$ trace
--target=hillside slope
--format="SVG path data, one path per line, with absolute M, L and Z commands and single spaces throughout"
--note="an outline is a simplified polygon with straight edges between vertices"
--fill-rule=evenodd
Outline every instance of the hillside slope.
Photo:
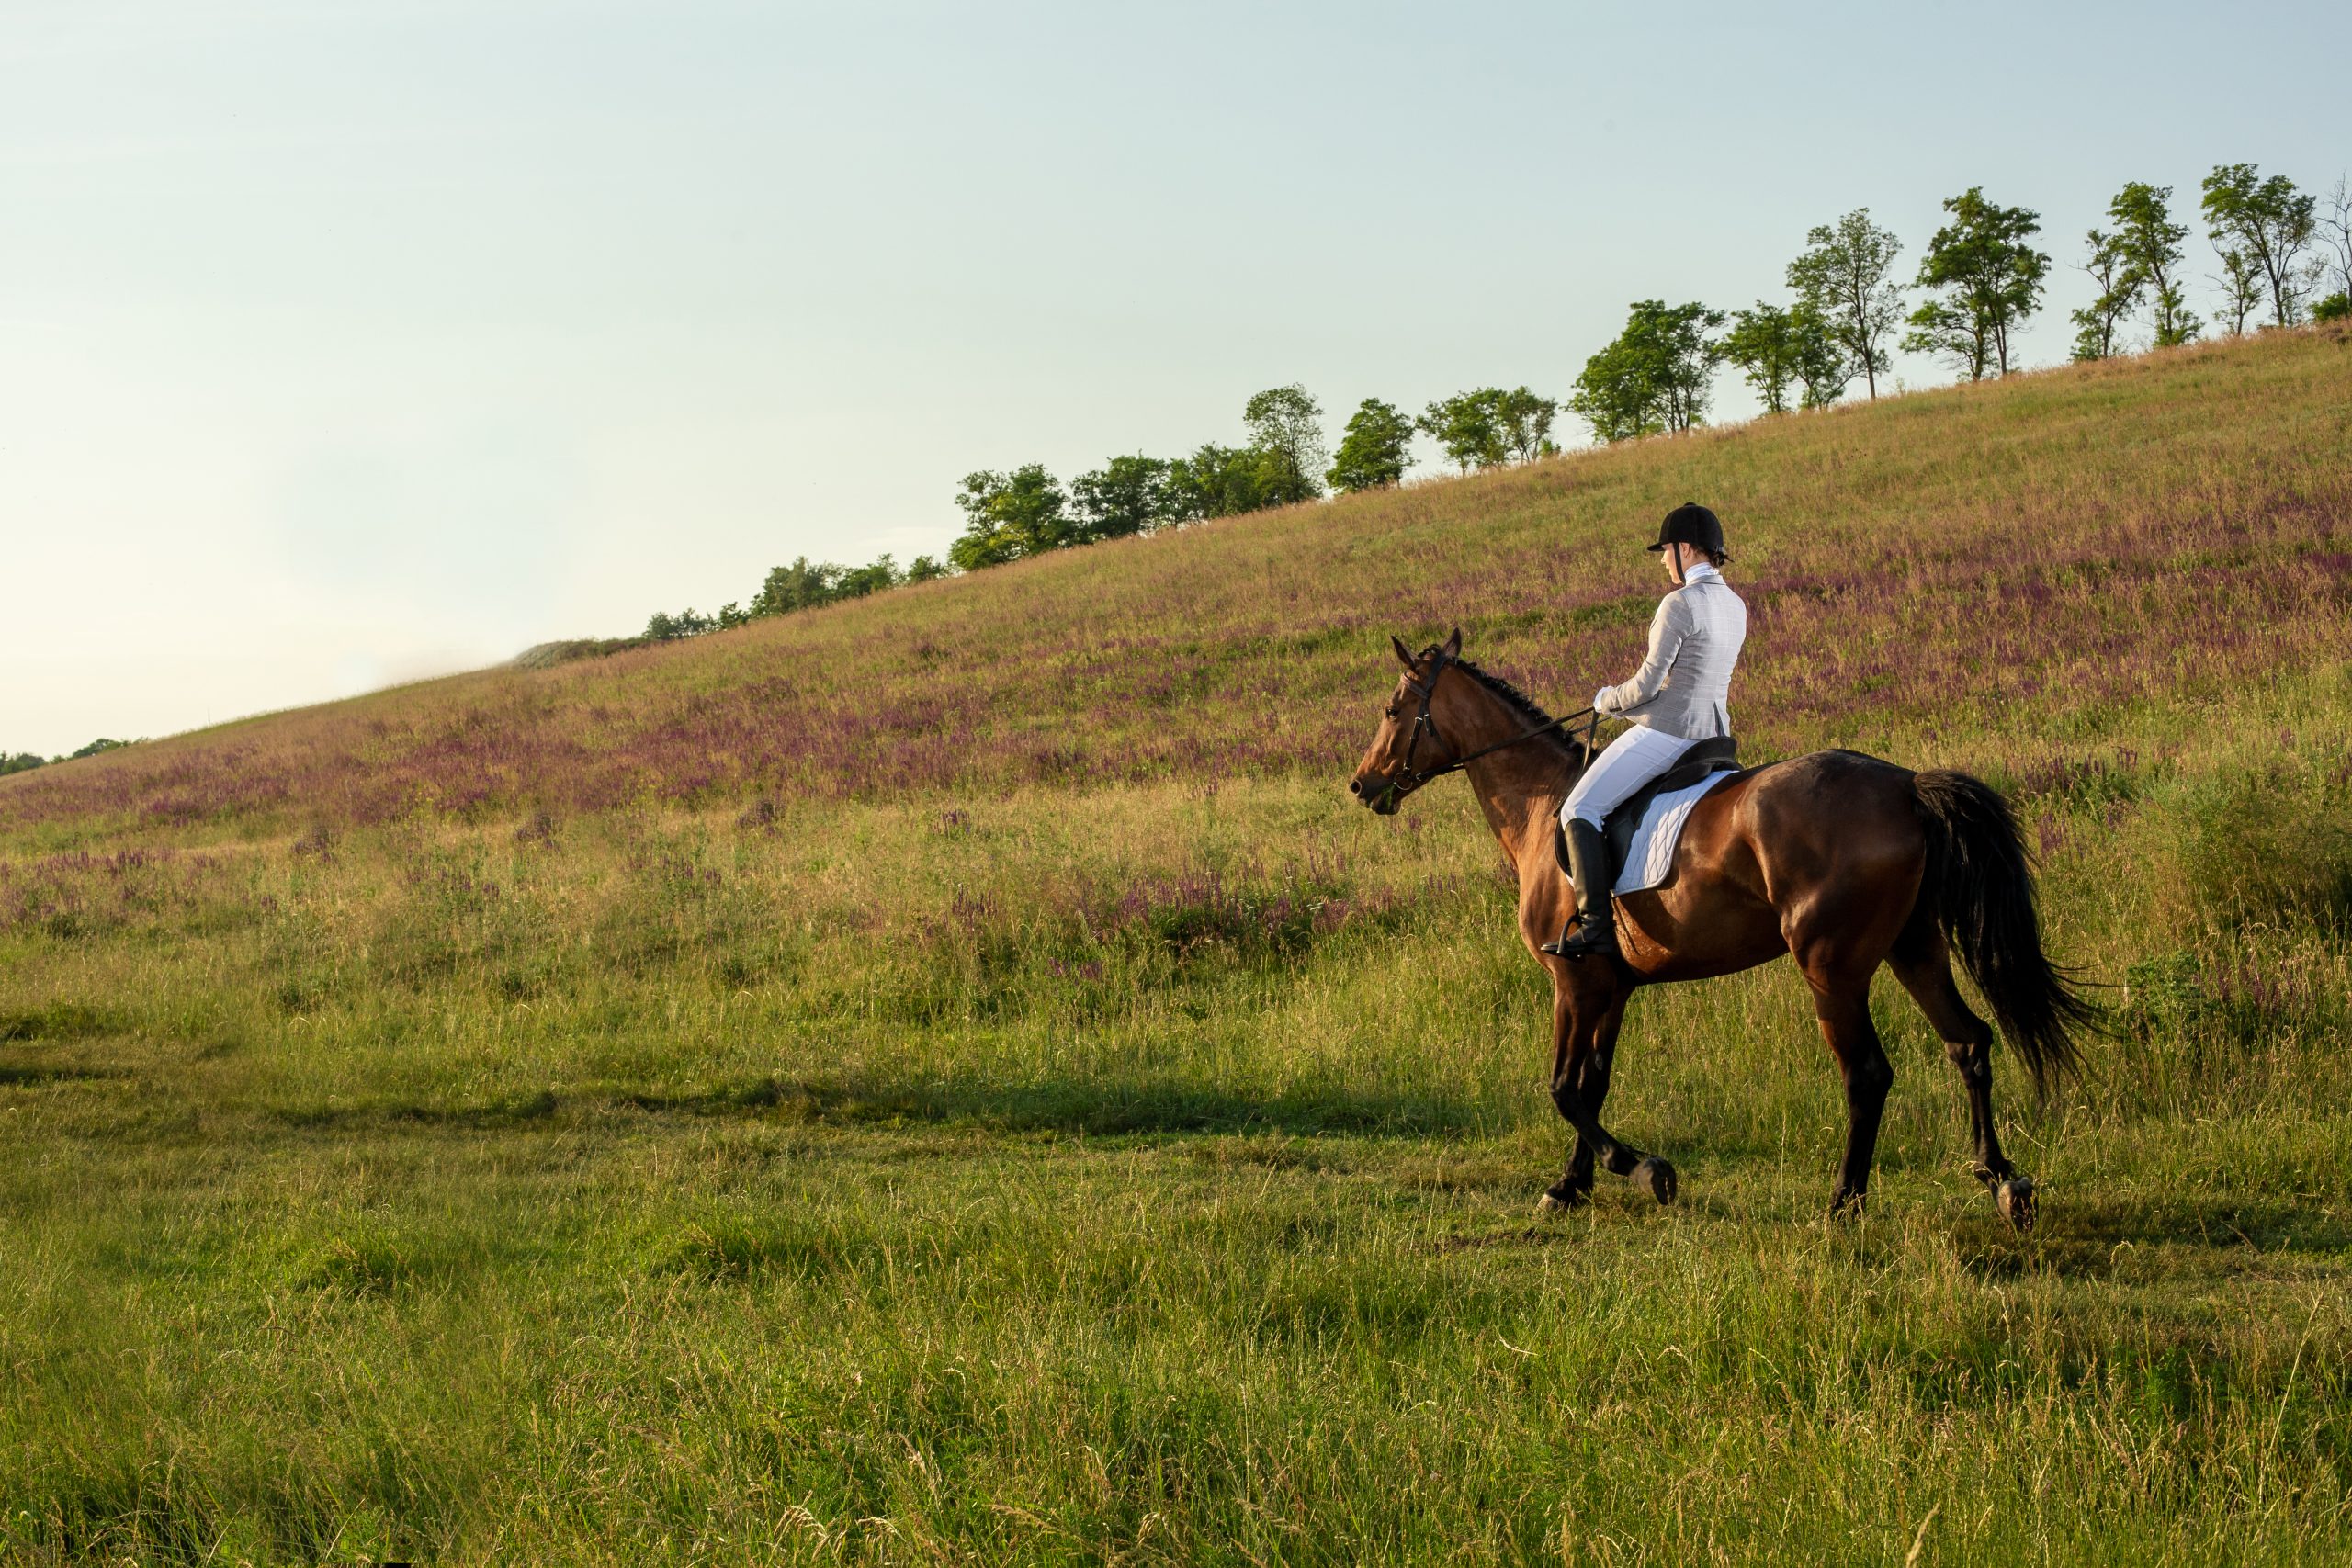
M 1350 499 L 1075 551 L 678 645 L 542 671 L 497 671 L 252 721 L 0 784 L 0 835 L 52 843 L 203 823 L 256 832 L 438 814 L 595 812 L 640 798 L 695 807 L 770 792 L 864 797 L 1335 767 L 1361 746 L 1388 633 L 1421 639 L 1460 624 L 1474 656 L 1569 708 L 1634 660 L 1659 582 L 1638 545 L 1671 504 L 1701 497 L 1729 519 L 1754 626 L 1738 701 L 1747 735 L 1773 752 L 1910 734 L 1972 734 L 2016 703 L 2090 723 L 2120 703 L 2209 701 L 2278 665 L 2340 657 L 2352 643 L 2352 351 L 2341 335 L 2291 334 L 2074 368 L 1566 457 L 1524 469 Z
M 231 725 L 0 781 L 0 1562 L 2187 1562 L 2352 1561 L 2352 340 L 2306 332 L 1899 399 L 1089 548 L 695 641 L 541 671 L 495 671 Z M 2008 790 L 2041 859 L 2048 941 L 2114 1010 L 2086 1080 L 2035 1104 L 2005 1055 L 1995 1077 L 2003 1142 L 2043 1193 L 2033 1235 L 2011 1234 L 1967 1172 L 1966 1111 L 1939 1043 L 1891 983 L 1872 1008 L 1897 1070 L 1865 1220 L 1823 1224 L 1845 1107 L 1802 986 L 1785 964 L 1634 998 L 1609 1120 L 1684 1173 L 1670 1211 L 1612 1181 L 1577 1215 L 1530 1224 L 1567 1144 L 1548 1096 L 1550 987 L 1520 944 L 1493 839 L 1453 780 L 1376 818 L 1342 792 L 1395 676 L 1385 640 L 1464 627 L 1470 654 L 1568 707 L 1632 664 L 1663 577 L 1640 547 L 1666 507 L 1693 496 L 1727 518 L 1753 636 L 1732 704 L 1753 754 L 1838 744 L 1978 772 Z

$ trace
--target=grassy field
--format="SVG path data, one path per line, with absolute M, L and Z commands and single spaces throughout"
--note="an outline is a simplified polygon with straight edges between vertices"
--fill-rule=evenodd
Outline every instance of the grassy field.
M 2324 1561 L 2352 1545 L 2352 341 L 2310 332 L 1911 397 L 1086 549 L 696 641 L 546 671 L 489 672 L 239 724 L 0 781 L 0 1560 L 141 1562 L 2106 1562 Z M 2041 1185 L 2041 1227 L 2015 1237 L 1965 1172 L 1965 1108 L 1938 1043 L 1891 982 L 1878 1002 L 1897 1078 L 1866 1220 L 1824 1224 L 1844 1106 L 1802 989 L 1787 965 L 1637 998 L 1620 1058 L 1611 1123 L 1681 1168 L 1684 1201 L 1665 1212 L 1609 1181 L 1588 1212 L 1534 1220 L 1567 1142 L 1546 1096 L 1548 985 L 1517 944 L 1497 851 L 1458 784 L 1375 819 L 1341 793 L 1394 677 L 1385 641 L 1464 626 L 1468 653 L 1567 706 L 1632 665 L 1658 583 L 1639 536 L 1689 495 L 1727 517 L 1754 638 L 1733 704 L 1754 755 L 1839 745 L 1977 772 L 2010 792 L 2042 855 L 2052 947 L 2103 984 L 2117 1023 L 2089 1080 L 2035 1105 L 2006 1058 L 1996 1087 L 2010 1153 Z

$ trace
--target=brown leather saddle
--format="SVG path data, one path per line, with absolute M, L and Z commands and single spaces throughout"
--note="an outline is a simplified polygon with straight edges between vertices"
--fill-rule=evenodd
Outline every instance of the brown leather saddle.
M 1612 810 L 1604 820 L 1603 831 L 1610 853 L 1610 879 L 1612 886 L 1623 867 L 1634 836 L 1648 808 L 1657 796 L 1688 787 L 1718 772 L 1739 770 L 1736 738 L 1726 736 L 1696 741 L 1670 768 Z M 1555 818 L 1553 846 L 1555 861 L 1564 875 L 1571 874 L 1565 833 Z

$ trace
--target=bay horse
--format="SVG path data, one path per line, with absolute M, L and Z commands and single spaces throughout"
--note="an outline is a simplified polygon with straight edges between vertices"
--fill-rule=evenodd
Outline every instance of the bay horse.
M 1720 976 L 1792 954 L 1843 1079 L 1850 1123 L 1830 1213 L 1861 1207 L 1893 1070 L 1869 1013 L 1870 983 L 1887 964 L 1944 1043 L 1969 1097 L 1975 1174 L 2017 1230 L 2031 1228 L 2034 1189 L 2000 1151 L 1991 1101 L 1993 1030 L 1962 998 L 1950 963 L 1955 952 L 2040 1089 L 2081 1066 L 2074 1037 L 2098 1016 L 2041 950 L 2031 865 L 2005 798 L 1975 777 L 1946 770 L 1915 772 L 1854 751 L 1826 750 L 1738 773 L 1701 798 L 1687 818 L 1666 884 L 1617 899 L 1620 956 L 1571 960 L 1541 954 L 1538 945 L 1561 929 L 1576 897 L 1550 847 L 1558 807 L 1595 752 L 1508 682 L 1461 659 L 1459 631 L 1417 656 L 1392 637 L 1404 672 L 1349 789 L 1377 814 L 1391 815 L 1416 788 L 1462 771 L 1517 876 L 1520 936 L 1554 980 L 1553 1102 L 1576 1133 L 1566 1171 L 1538 1202 L 1547 1213 L 1588 1201 L 1597 1162 L 1664 1204 L 1674 1200 L 1678 1179 L 1669 1162 L 1615 1138 L 1600 1121 L 1626 1004 L 1638 987 Z

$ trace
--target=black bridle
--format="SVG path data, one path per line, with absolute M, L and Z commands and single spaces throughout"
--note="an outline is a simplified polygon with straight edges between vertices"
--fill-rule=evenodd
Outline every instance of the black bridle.
M 1398 772 L 1391 777 L 1373 804 L 1376 808 L 1391 807 L 1426 784 L 1463 769 L 1477 759 L 1556 730 L 1566 739 L 1573 739 L 1572 728 L 1578 719 L 1585 719 L 1585 746 L 1589 758 L 1600 715 L 1590 706 L 1564 718 L 1553 718 L 1521 732 L 1467 753 L 1456 755 L 1443 764 L 1422 772 L 1412 765 L 1424 731 L 1436 746 L 1447 746 L 1434 722 L 1430 705 L 1438 680 L 1452 659 L 1442 647 L 1430 650 L 1430 662 L 1425 681 L 1416 681 L 1409 671 L 1404 683 L 1419 696 L 1419 706 Z

